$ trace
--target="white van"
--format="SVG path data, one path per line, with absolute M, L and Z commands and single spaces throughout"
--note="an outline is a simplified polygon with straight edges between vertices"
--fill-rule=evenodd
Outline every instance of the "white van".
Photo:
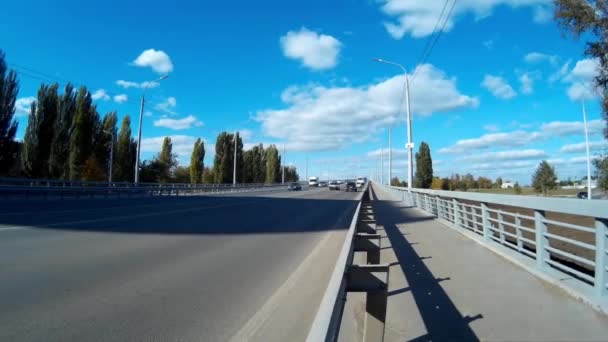
M 319 185 L 319 182 L 318 177 L 316 177 L 312 176 L 314 177 L 309 177 L 308 184 L 310 186 L 315 186 L 315 187 Z
M 365 184 L 365 178 L 361 177 L 358 177 L 356 181 L 356 186 L 359 188 L 363 187 Z

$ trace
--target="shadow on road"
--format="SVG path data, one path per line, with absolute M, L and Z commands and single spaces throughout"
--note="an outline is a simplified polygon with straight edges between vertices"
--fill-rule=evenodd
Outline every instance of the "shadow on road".
M 119 233 L 154 234 L 243 234 L 311 232 L 333 230 L 346 230 L 355 209 L 357 193 L 334 194 L 331 198 L 273 197 L 251 196 L 206 196 L 151 198 L 67 200 L 62 201 L 6 202 L 0 210 L 0 225 L 62 230 Z
M 469 325 L 471 321 L 482 318 L 482 314 L 474 317 L 463 316 L 439 283 L 443 281 L 449 281 L 450 277 L 442 278 L 437 278 L 424 263 L 425 259 L 433 258 L 430 256 L 419 256 L 408 239 L 398 228 L 396 224 L 419 222 L 419 218 L 408 217 L 399 207 L 398 202 L 378 200 L 372 190 L 378 223 L 383 226 L 407 281 L 409 287 L 404 289 L 391 291 L 391 295 L 407 292 L 411 292 L 417 306 L 420 315 L 426 327 L 427 335 L 418 337 L 413 341 L 480 341 Z

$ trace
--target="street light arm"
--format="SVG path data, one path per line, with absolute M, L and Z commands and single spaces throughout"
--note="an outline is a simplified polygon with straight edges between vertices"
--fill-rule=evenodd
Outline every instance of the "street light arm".
M 399 67 L 407 77 L 407 71 L 402 65 L 398 63 L 385 60 L 378 58 L 372 58 L 372 60 L 381 63 L 383 63 Z

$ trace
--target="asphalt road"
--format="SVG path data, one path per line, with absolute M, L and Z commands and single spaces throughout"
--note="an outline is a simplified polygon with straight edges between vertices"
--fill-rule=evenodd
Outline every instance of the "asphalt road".
M 300 192 L 264 192 L 218 196 L 202 196 L 120 199 L 100 199 L 3 202 L 0 208 L 0 341 L 223 341 L 227 340 L 292 341 L 304 339 L 325 289 L 355 208 L 357 194 L 320 189 Z

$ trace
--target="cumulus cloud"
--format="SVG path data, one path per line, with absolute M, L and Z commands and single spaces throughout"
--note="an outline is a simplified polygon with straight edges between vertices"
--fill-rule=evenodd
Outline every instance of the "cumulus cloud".
M 524 61 L 527 63 L 532 64 L 536 63 L 547 62 L 551 64 L 552 65 L 556 65 L 559 61 L 559 57 L 556 55 L 551 55 L 538 52 L 533 52 L 526 54 L 524 57 Z
M 106 92 L 104 89 L 97 89 L 91 96 L 91 98 L 94 100 L 101 100 L 99 99 L 106 101 L 110 99 L 110 97 Z
M 154 108 L 160 111 L 170 115 L 176 115 L 177 113 L 173 110 L 176 106 L 176 98 L 174 97 L 169 97 L 164 101 L 156 104 Z
M 150 67 L 154 71 L 158 73 L 168 73 L 173 71 L 173 65 L 171 60 L 169 56 L 162 50 L 149 49 L 142 52 L 133 62 L 134 65 L 141 67 Z
M 154 81 L 148 81 L 139 83 L 130 81 L 121 80 L 117 80 L 116 83 L 117 85 L 122 87 L 126 89 L 131 88 L 142 88 L 140 89 L 147 88 L 154 88 L 158 87 L 161 83 Z
M 485 130 L 489 132 L 495 132 L 499 130 L 499 127 L 496 125 L 493 124 L 483 125 L 484 130 Z
M 177 154 L 179 159 L 186 160 L 191 156 L 193 146 L 198 137 L 186 135 L 170 135 L 172 143 L 172 152 Z M 160 152 L 165 136 L 160 136 L 158 137 L 154 137 L 146 138 L 142 139 L 142 152 L 147 153 L 156 153 Z M 211 147 L 206 144 L 205 149 L 211 151 Z
M 300 61 L 305 66 L 311 69 L 316 70 L 330 69 L 337 65 L 339 55 L 342 44 L 339 40 L 329 35 L 321 34 L 307 29 L 303 27 L 298 31 L 290 31 L 284 36 L 280 38 L 280 42 L 283 52 L 286 57 Z
M 568 122 L 556 121 L 548 123 L 542 124 L 541 130 L 544 135 L 548 137 L 557 136 L 561 137 L 577 135 L 584 135 L 584 122 L 580 121 L 570 121 Z M 605 126 L 605 122 L 600 119 L 595 120 L 591 120 L 587 122 L 588 130 L 590 135 L 597 135 L 601 134 L 603 129 Z
M 25 115 L 29 115 L 31 107 L 31 104 L 37 99 L 34 97 L 24 97 L 16 100 L 15 105 L 15 112 L 17 116 Z
M 524 94 L 528 95 L 533 93 L 533 79 L 530 77 L 528 73 L 524 73 L 519 76 L 520 86 L 520 91 Z
M 380 0 L 381 11 L 394 20 L 383 23 L 387 31 L 394 39 L 402 39 L 407 33 L 415 38 L 422 38 L 432 34 L 443 8 L 444 2 L 440 1 L 383 0 Z M 545 20 L 545 13 L 546 5 L 550 4 L 551 0 L 464 0 L 456 3 L 451 16 L 445 25 L 444 31 L 450 31 L 454 26 L 457 19 L 472 13 L 477 19 L 481 19 L 490 16 L 495 8 L 502 5 L 506 5 L 514 8 L 526 6 L 532 6 L 534 10 L 534 20 L 538 22 Z M 447 15 L 447 8 L 444 13 L 444 19 Z M 448 7 L 453 4 L 450 0 Z
M 560 148 L 560 152 L 565 153 L 582 153 L 586 151 L 586 146 L 585 142 L 580 142 L 582 143 L 570 144 L 565 145 Z M 608 150 L 608 141 L 604 140 L 594 141 L 589 142 L 590 151 L 599 151 Z
M 200 127 L 204 124 L 193 115 L 189 115 L 189 116 L 179 119 L 162 118 L 154 121 L 154 126 L 167 128 L 175 130 L 181 130 L 188 129 L 194 127 Z
M 378 157 L 382 155 L 386 157 L 390 154 L 388 149 L 377 149 L 375 150 L 369 151 L 367 154 L 368 157 Z M 394 158 L 403 157 L 407 157 L 407 150 L 405 149 L 392 149 L 392 155 Z
M 593 99 L 598 97 L 598 91 L 597 91 L 594 83 L 594 79 L 599 73 L 599 61 L 595 58 L 589 58 L 587 59 L 579 60 L 571 71 L 567 72 L 562 78 L 562 81 L 566 83 L 570 83 L 570 86 L 567 91 L 569 98 L 574 101 L 577 101 Z
M 285 140 L 290 150 L 311 151 L 319 151 L 337 149 L 354 143 L 368 141 L 378 129 L 394 124 L 403 119 L 403 114 L 399 107 L 403 91 L 404 75 L 399 75 L 380 82 L 361 87 L 327 87 L 315 85 L 288 87 L 281 96 L 286 107 L 282 109 L 270 109 L 258 111 L 255 117 L 261 123 L 265 134 L 272 137 Z M 425 116 L 434 113 L 474 107 L 478 106 L 478 99 L 460 93 L 457 88 L 455 79 L 447 77 L 444 72 L 430 65 L 421 65 L 417 70 L 416 86 L 411 88 L 411 106 L 413 114 Z
M 466 153 L 475 150 L 502 147 L 515 147 L 524 146 L 532 142 L 542 139 L 542 135 L 538 132 L 528 132 L 521 130 L 513 131 L 513 132 L 485 134 L 478 138 L 458 140 L 453 146 L 440 149 L 438 153 Z
M 497 151 L 482 153 L 477 153 L 465 156 L 461 158 L 461 160 L 472 161 L 503 161 L 516 160 L 539 159 L 545 158 L 548 156 L 543 150 L 533 149 L 529 149 L 525 150 L 519 150 Z
M 127 101 L 128 100 L 128 96 L 125 94 L 118 94 L 113 97 L 113 100 L 117 103 L 123 103 Z
M 483 80 L 481 85 L 489 91 L 496 97 L 502 99 L 508 99 L 512 98 L 516 96 L 516 92 L 514 90 L 502 77 L 498 76 L 488 75 L 486 74 Z

